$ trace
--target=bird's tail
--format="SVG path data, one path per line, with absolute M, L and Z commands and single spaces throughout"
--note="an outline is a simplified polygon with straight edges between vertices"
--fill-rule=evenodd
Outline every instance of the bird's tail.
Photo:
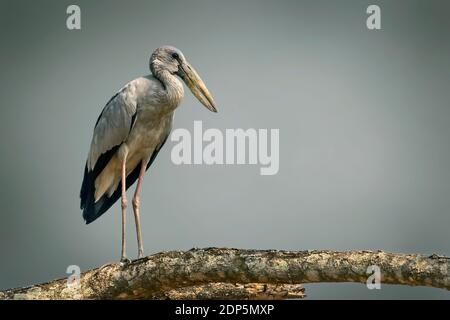
M 98 218 L 110 208 L 121 196 L 121 185 L 119 182 L 118 186 L 111 196 L 106 193 L 97 201 L 95 201 L 95 180 L 94 171 L 89 172 L 86 166 L 85 170 L 84 177 L 80 193 L 80 198 L 81 200 L 80 207 L 83 211 L 83 217 L 87 225 L 88 224 L 94 221 Z M 126 187 L 127 189 L 136 181 L 139 175 L 139 165 L 127 176 Z
M 87 163 L 85 167 L 84 176 L 80 193 L 80 207 L 83 212 L 83 217 L 87 225 L 88 224 L 94 221 L 109 209 L 121 196 L 121 183 L 119 183 L 116 189 L 110 197 L 106 192 L 98 201 L 95 201 L 95 181 L 106 166 L 113 154 L 117 151 L 117 146 L 100 156 L 93 170 L 88 170 Z M 139 163 L 126 178 L 126 190 L 139 178 L 140 167 Z M 148 169 L 155 159 L 160 150 L 166 141 L 168 136 L 168 134 L 158 148 L 154 150 L 147 165 L 146 170 Z

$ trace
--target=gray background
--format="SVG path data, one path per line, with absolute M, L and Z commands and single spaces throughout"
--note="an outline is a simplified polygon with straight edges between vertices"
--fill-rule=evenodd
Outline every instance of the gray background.
M 85 226 L 81 217 L 78 195 L 85 161 L 95 120 L 108 99 L 126 82 L 148 72 L 148 57 L 157 46 L 170 43 L 181 49 L 203 78 L 218 102 L 219 114 L 213 114 L 204 109 L 188 91 L 175 117 L 175 128 L 193 128 L 193 120 L 203 120 L 205 128 L 280 128 L 280 172 L 274 176 L 259 176 L 259 166 L 175 166 L 169 158 L 173 142 L 168 142 L 147 175 L 143 193 L 143 230 L 145 253 L 211 246 L 292 249 L 380 249 L 389 251 L 450 254 L 450 169 L 450 87 L 450 26 L 448 1 L 63 1 L 2 1 L 0 7 L 1 155 L 0 289 L 21 286 L 65 276 L 67 265 L 78 264 L 83 270 L 118 260 L 120 253 L 120 217 L 118 204 L 94 224 Z M 450 298 L 448 292 L 439 289 L 402 287 L 383 285 L 381 290 L 368 290 L 361 284 L 307 285 L 309 298 Z M 377 3 L 382 7 L 382 31 L 368 31 L 365 25 L 367 5 Z M 82 31 L 66 30 L 66 7 L 72 3 L 80 4 L 82 11 Z M 128 250 L 131 257 L 137 255 L 131 209 L 128 218 Z

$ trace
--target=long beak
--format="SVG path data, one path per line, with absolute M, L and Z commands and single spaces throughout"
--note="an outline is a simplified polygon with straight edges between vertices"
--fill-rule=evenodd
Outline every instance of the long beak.
M 212 96 L 204 83 L 193 67 L 187 62 L 182 62 L 179 66 L 179 70 L 178 74 L 184 81 L 196 98 L 208 109 L 213 112 L 217 112 L 214 100 Z

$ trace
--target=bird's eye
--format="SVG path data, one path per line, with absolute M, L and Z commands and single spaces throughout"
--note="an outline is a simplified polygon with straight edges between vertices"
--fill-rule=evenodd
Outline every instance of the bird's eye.
M 179 59 L 179 57 L 178 53 L 174 52 L 176 53 L 172 53 L 172 57 L 175 59 Z

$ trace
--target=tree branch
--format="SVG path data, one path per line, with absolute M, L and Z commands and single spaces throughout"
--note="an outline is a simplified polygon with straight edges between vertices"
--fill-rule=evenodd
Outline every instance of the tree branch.
M 300 299 L 305 297 L 305 289 L 297 284 L 264 284 L 260 283 L 238 284 L 225 283 L 221 282 L 219 283 L 211 283 L 203 285 L 177 288 L 156 295 L 151 298 L 156 299 L 185 300 L 212 300 L 216 299 L 227 300 L 270 300 L 293 299 Z
M 66 279 L 61 279 L 46 283 L 25 288 L 13 289 L 0 292 L 0 299 L 141 299 L 176 298 L 204 299 L 227 298 L 227 291 L 231 298 L 286 298 L 303 296 L 303 289 L 295 284 L 304 283 L 335 282 L 354 282 L 365 283 L 369 275 L 366 273 L 368 266 L 375 265 L 381 269 L 381 282 L 385 284 L 398 284 L 414 286 L 428 286 L 450 290 L 450 280 L 448 272 L 450 264 L 450 258 L 435 255 L 427 256 L 416 254 L 394 254 L 381 251 L 352 251 L 346 252 L 318 251 L 245 250 L 221 248 L 210 248 L 206 249 L 193 249 L 187 252 L 177 251 L 164 252 L 134 261 L 124 266 L 114 263 L 83 273 L 80 278 L 81 288 L 68 288 Z

